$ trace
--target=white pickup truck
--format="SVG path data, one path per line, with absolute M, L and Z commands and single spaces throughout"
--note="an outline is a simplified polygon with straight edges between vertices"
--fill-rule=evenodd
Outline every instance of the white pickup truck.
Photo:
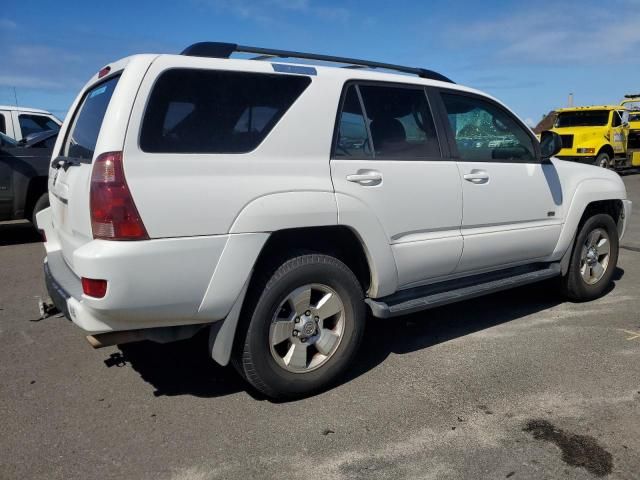
M 208 42 L 190 46 L 180 55 L 135 55 L 101 68 L 82 90 L 72 106 L 55 145 L 49 179 L 51 207 L 37 214 L 38 224 L 46 233 L 45 281 L 56 305 L 86 333 L 94 347 L 145 339 L 163 342 L 187 338 L 203 328 L 209 329 L 211 356 L 223 366 L 231 361 L 253 386 L 270 397 L 295 397 L 327 388 L 353 361 L 369 314 L 389 318 L 553 277 L 572 301 L 590 300 L 603 294 L 613 275 L 631 205 L 620 177 L 610 170 L 553 159 L 561 146 L 559 135 L 546 131 L 539 142 L 529 128 L 499 101 L 429 70 L 360 60 Z M 238 51 L 257 55 L 252 59 L 229 58 Z M 330 62 L 335 66 L 310 65 L 307 60 Z M 284 63 L 278 58 L 298 58 L 301 63 Z
M 0 105 L 0 132 L 17 141 L 23 140 L 30 135 L 51 130 L 58 131 L 61 125 L 61 121 L 48 111 L 34 108 L 10 106 Z

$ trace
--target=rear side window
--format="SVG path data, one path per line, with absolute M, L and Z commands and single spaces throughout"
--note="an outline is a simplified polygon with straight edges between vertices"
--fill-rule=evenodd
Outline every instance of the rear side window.
M 23 139 L 24 138 L 31 134 L 51 130 L 58 131 L 60 127 L 57 123 L 50 118 L 42 115 L 24 114 L 20 114 L 18 118 Z
M 259 145 L 310 83 L 310 77 L 287 75 L 277 75 L 256 73 L 186 69 L 173 69 L 162 74 L 157 81 L 150 96 L 143 120 L 139 145 L 143 151 L 153 153 L 247 153 Z
M 98 137 L 106 111 L 120 76 L 116 76 L 94 87 L 86 93 L 80 105 L 76 111 L 72 125 L 68 133 L 63 146 L 63 156 L 87 160 L 91 160 L 93 156 Z
M 334 153 L 334 157 L 338 158 L 345 157 L 356 159 L 363 159 L 372 158 L 372 152 L 364 116 L 355 85 L 350 85 L 347 89 L 340 114 L 338 129 L 338 136 Z
M 359 85 L 373 143 L 375 158 L 384 159 L 420 159 L 436 157 L 440 157 L 440 150 L 433 120 L 425 92 L 422 88 L 408 88 L 392 86 Z
M 3 113 L 0 113 L 0 133 L 6 133 L 6 126 L 5 117 Z

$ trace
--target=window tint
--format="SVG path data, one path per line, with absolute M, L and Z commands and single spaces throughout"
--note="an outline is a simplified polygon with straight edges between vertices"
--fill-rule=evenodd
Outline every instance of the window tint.
M 58 131 L 60 127 L 57 123 L 50 118 L 42 115 L 20 114 L 19 117 L 19 122 L 23 139 L 34 133 L 39 133 L 43 131 L 52 130 Z
M 410 159 L 434 157 L 440 157 L 440 150 L 432 117 L 424 90 L 420 89 L 385 86 L 361 85 L 360 89 L 371 134 L 376 158 L 389 159 Z
M 159 78 L 151 94 L 143 121 L 139 146 L 146 152 L 205 153 L 245 153 L 256 148 L 310 83 L 310 78 L 301 76 L 187 69 L 174 69 L 163 73 Z
M 100 84 L 88 91 L 85 95 L 83 100 L 77 110 L 70 130 L 66 137 L 62 155 L 70 157 L 88 160 L 92 159 L 100 130 L 102 125 L 105 113 L 117 84 L 119 77 L 114 77 Z
M 6 133 L 6 128 L 5 115 L 1 113 L 0 114 L 0 133 Z
M 442 94 L 443 99 L 451 127 L 455 136 L 456 145 L 461 159 L 469 161 L 490 161 L 494 160 L 513 161 L 530 161 L 536 158 L 532 138 L 522 126 L 510 115 L 494 104 L 477 98 L 452 94 Z
M 355 85 L 352 85 L 348 87 L 340 114 L 337 143 L 335 148 L 334 157 L 371 158 L 372 156 L 365 120 Z

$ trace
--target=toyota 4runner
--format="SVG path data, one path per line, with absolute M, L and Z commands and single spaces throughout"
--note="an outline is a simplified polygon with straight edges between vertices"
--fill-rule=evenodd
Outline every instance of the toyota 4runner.
M 162 343 L 187 338 L 207 327 L 211 357 L 224 366 L 231 360 L 241 375 L 257 389 L 270 397 L 298 397 L 327 387 L 351 364 L 361 341 L 368 313 L 384 319 L 555 277 L 559 287 L 574 302 L 601 296 L 611 281 L 631 205 L 620 177 L 612 171 L 551 158 L 563 145 L 557 133 L 544 132 L 540 143 L 528 127 L 499 101 L 428 70 L 343 58 L 207 42 L 190 46 L 180 55 L 135 55 L 105 66 L 86 84 L 72 106 L 55 145 L 49 176 L 50 207 L 36 217 L 46 236 L 45 279 L 53 301 L 87 336 L 95 347 L 146 339 Z M 302 64 L 277 60 L 285 57 L 302 59 Z M 346 67 L 319 66 L 308 59 Z

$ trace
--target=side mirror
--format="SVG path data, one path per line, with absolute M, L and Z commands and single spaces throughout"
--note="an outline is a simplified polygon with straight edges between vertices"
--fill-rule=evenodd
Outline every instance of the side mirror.
M 558 133 L 551 131 L 542 131 L 540 139 L 540 145 L 541 155 L 544 160 L 548 159 L 553 156 L 560 152 L 563 147 L 562 143 L 562 139 Z

